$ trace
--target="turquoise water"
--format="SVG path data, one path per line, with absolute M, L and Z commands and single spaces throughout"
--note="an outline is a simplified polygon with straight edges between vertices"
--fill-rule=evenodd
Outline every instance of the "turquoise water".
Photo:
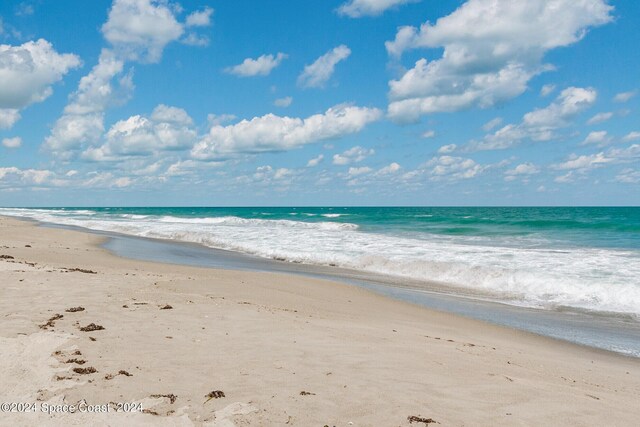
M 640 207 L 527 208 L 487 207 L 456 208 L 398 207 L 342 207 L 160 208 L 141 208 L 0 209 L 0 214 L 23 216 L 43 221 L 135 235 L 184 241 L 291 262 L 344 267 L 402 278 L 427 284 L 435 282 L 461 292 L 482 292 L 507 303 L 547 309 L 575 309 L 640 316 Z

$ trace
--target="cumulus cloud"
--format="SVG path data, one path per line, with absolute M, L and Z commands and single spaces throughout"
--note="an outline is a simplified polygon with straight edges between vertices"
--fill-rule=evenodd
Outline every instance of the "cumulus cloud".
M 640 183 L 640 170 L 630 168 L 626 168 L 616 175 L 615 180 L 618 182 L 635 184 Z
M 273 54 L 263 55 L 255 59 L 247 58 L 240 64 L 235 66 L 226 68 L 225 72 L 241 77 L 264 76 L 269 75 L 273 69 L 277 67 L 282 61 L 289 56 L 283 53 L 279 53 L 274 56 Z
M 328 109 L 325 113 L 313 115 L 304 119 L 270 114 L 248 120 L 243 120 L 235 124 L 226 126 L 216 125 L 211 127 L 209 133 L 198 142 L 191 151 L 192 157 L 202 159 L 211 159 L 235 155 L 241 153 L 252 153 L 286 151 L 319 141 L 341 137 L 345 135 L 360 132 L 367 124 L 381 119 L 382 113 L 379 109 L 344 105 L 339 105 Z
M 30 41 L 18 46 L 0 44 L 0 128 L 10 128 L 20 117 L 19 111 L 32 104 L 44 101 L 53 93 L 52 85 L 59 81 L 71 70 L 80 66 L 81 62 L 78 56 L 73 54 L 59 54 L 49 42 L 43 39 L 35 41 Z
M 622 140 L 626 142 L 630 141 L 639 140 L 640 138 L 640 132 L 634 131 L 632 131 L 623 137 Z
M 68 157 L 72 153 L 68 151 L 82 144 L 97 141 L 104 131 L 104 111 L 117 100 L 127 99 L 133 87 L 131 80 L 131 75 L 122 75 L 124 62 L 116 57 L 113 51 L 104 48 L 97 63 L 88 74 L 81 79 L 77 90 L 71 95 L 69 104 L 65 107 L 63 115 L 56 121 L 50 135 L 45 140 L 44 146 L 51 151 L 64 157 Z M 121 76 L 120 80 L 114 84 L 115 76 Z
M 22 139 L 19 137 L 13 137 L 11 138 L 4 138 L 2 141 L 2 145 L 7 148 L 19 148 L 22 144 Z
M 316 157 L 311 159 L 307 162 L 307 167 L 314 167 L 320 164 L 324 159 L 324 155 L 321 154 Z
M 365 16 L 376 16 L 380 15 L 387 10 L 404 4 L 416 2 L 420 0 L 348 0 L 337 9 L 337 13 L 341 15 L 353 18 L 357 18 Z
M 580 145 L 594 145 L 603 146 L 608 144 L 612 141 L 612 137 L 608 135 L 607 131 L 593 131 L 588 134 L 586 138 L 582 141 Z
M 350 167 L 348 171 L 348 176 L 353 177 L 365 174 L 372 172 L 372 168 L 364 166 L 366 167 Z
M 110 42 L 116 51 L 125 58 L 131 60 L 138 60 L 148 62 L 158 62 L 166 45 L 171 42 L 179 39 L 184 32 L 183 25 L 177 21 L 175 14 L 176 9 L 167 1 L 157 0 L 115 0 L 109 13 L 107 22 L 102 26 L 102 32 L 106 40 Z
M 114 0 L 108 15 L 108 20 L 102 27 L 103 36 L 114 48 L 102 49 L 99 61 L 86 76 L 81 79 L 78 89 L 71 95 L 69 104 L 65 108 L 62 116 L 56 121 L 50 135 L 45 139 L 44 147 L 61 158 L 71 158 L 77 148 L 93 144 L 99 141 L 105 129 L 104 122 L 104 114 L 109 107 L 127 102 L 133 90 L 132 72 L 124 72 L 126 61 L 158 62 L 166 45 L 171 42 L 178 40 L 183 33 L 184 24 L 178 22 L 176 16 L 181 9 L 176 5 L 164 0 Z M 191 22 L 203 22 L 203 15 Z
M 399 79 L 389 82 L 391 102 L 388 111 L 391 118 L 400 122 L 417 121 L 421 115 L 439 112 L 452 112 L 475 107 L 488 108 L 522 94 L 531 78 L 554 67 L 542 62 L 546 52 L 552 49 L 572 44 L 582 39 L 589 28 L 610 22 L 612 7 L 603 0 L 556 0 L 552 2 L 540 2 L 501 0 L 469 0 L 451 14 L 441 18 L 434 24 L 428 22 L 419 27 L 400 27 L 394 41 L 385 43 L 389 54 L 398 58 L 405 50 L 420 48 L 444 48 L 442 57 L 433 61 L 421 59 Z
M 46 184 L 54 177 L 54 173 L 48 170 L 28 169 L 21 169 L 14 167 L 2 167 L 0 170 L 0 187 L 6 188 L 22 186 L 38 186 Z
M 447 154 L 456 151 L 457 147 L 457 145 L 455 144 L 450 144 L 442 146 L 438 149 L 438 153 L 441 154 Z
M 515 168 L 505 171 L 505 180 L 510 181 L 515 179 L 519 176 L 527 176 L 539 173 L 539 168 L 535 165 L 529 162 L 528 162 L 517 165 Z
M 421 137 L 427 139 L 435 137 L 436 134 L 434 130 L 427 130 L 421 134 Z
M 546 107 L 537 109 L 525 114 L 520 124 L 509 124 L 486 136 L 481 141 L 472 141 L 462 148 L 467 151 L 493 150 L 509 148 L 525 140 L 540 141 L 547 141 L 555 137 L 555 131 L 571 124 L 572 120 L 595 103 L 598 94 L 593 88 L 585 88 L 569 87 L 561 92 L 555 100 Z
M 21 117 L 20 113 L 18 109 L 0 109 L 0 129 L 9 129 L 13 127 L 13 126 Z
M 424 166 L 428 172 L 432 180 L 449 180 L 470 179 L 480 174 L 484 169 L 481 165 L 477 164 L 474 160 L 467 158 L 448 156 L 443 156 L 435 157 L 428 161 Z
M 629 92 L 624 92 L 616 94 L 613 99 L 615 100 L 613 101 L 620 103 L 624 103 L 628 101 L 637 95 L 637 91 L 627 91 Z
M 375 150 L 371 149 L 367 149 L 360 146 L 355 146 L 339 154 L 335 154 L 333 157 L 333 164 L 338 165 L 347 165 L 353 163 L 357 163 L 374 154 L 375 154 Z
M 291 96 L 287 96 L 287 97 L 277 99 L 274 101 L 274 105 L 278 107 L 287 107 L 291 105 L 293 101 L 293 99 Z
M 402 169 L 401 165 L 395 162 L 393 162 L 388 165 L 380 169 L 375 173 L 378 175 L 389 175 L 394 174 L 398 172 Z
M 125 157 L 148 155 L 164 151 L 179 150 L 189 148 L 196 140 L 197 135 L 192 126 L 193 122 L 185 111 L 179 108 L 162 105 L 156 107 L 149 118 L 138 115 L 131 116 L 127 119 L 116 122 L 105 135 L 105 143 L 98 147 L 91 147 L 82 154 L 85 159 L 96 161 L 106 161 L 119 160 Z
M 206 7 L 200 11 L 195 11 L 188 15 L 184 24 L 188 27 L 203 27 L 211 25 L 211 17 L 214 11 L 211 7 Z
M 490 131 L 501 124 L 502 124 L 503 120 L 501 117 L 496 117 L 483 125 L 482 128 L 485 132 L 489 132 Z
M 348 58 L 352 51 L 345 45 L 340 45 L 320 57 L 313 63 L 305 66 L 303 72 L 298 78 L 298 85 L 309 88 L 316 88 L 323 87 L 333 74 L 335 70 L 335 66 L 340 62 Z
M 549 95 L 555 91 L 556 87 L 556 85 L 552 84 L 544 84 L 540 91 L 540 95 L 543 97 L 545 97 Z
M 596 114 L 590 118 L 587 122 L 588 125 L 598 124 L 606 121 L 612 118 L 614 113 L 610 112 L 604 112 Z

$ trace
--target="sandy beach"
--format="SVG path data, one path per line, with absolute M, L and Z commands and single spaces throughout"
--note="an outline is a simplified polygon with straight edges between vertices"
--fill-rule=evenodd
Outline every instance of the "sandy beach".
M 502 425 L 590 425 L 627 426 L 636 424 L 640 397 L 640 360 L 430 310 L 390 299 L 353 286 L 291 275 L 196 268 L 120 259 L 99 247 L 102 237 L 77 231 L 43 228 L 29 222 L 0 217 L 0 347 L 1 403 L 29 403 L 30 413 L 2 412 L 1 425 L 176 425 L 399 426 L 435 424 L 446 426 Z M 75 413 L 64 412 L 64 404 L 85 408 Z M 136 412 L 115 411 L 133 406 Z M 43 408 L 62 412 L 43 413 Z

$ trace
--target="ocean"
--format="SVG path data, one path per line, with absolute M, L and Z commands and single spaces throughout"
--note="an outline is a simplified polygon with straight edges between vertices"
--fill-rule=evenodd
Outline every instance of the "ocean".
M 547 310 L 580 311 L 640 320 L 640 208 L 634 207 L 248 207 L 226 208 L 191 207 L 151 207 L 143 208 L 103 207 L 99 208 L 2 208 L 0 214 L 23 217 L 45 222 L 145 237 L 181 241 L 293 263 L 347 268 L 423 284 L 427 288 L 435 284 L 451 293 L 474 294 L 507 304 Z

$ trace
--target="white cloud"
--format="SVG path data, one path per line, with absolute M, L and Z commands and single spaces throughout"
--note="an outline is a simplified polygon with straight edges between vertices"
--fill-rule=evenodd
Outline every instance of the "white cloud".
M 0 186 L 3 187 L 26 186 L 30 186 L 37 185 L 35 186 L 45 185 L 54 175 L 54 173 L 48 170 L 26 169 L 21 169 L 14 167 L 2 167 L 0 170 Z
M 509 176 L 530 175 L 535 174 L 539 172 L 539 168 L 530 162 L 526 162 L 518 165 L 514 168 L 506 171 L 505 175 Z
M 231 67 L 226 68 L 225 72 L 242 77 L 261 76 L 266 76 L 284 60 L 289 56 L 283 53 L 278 53 L 277 55 L 269 54 L 262 55 L 256 59 L 246 58 L 241 64 Z
M 311 159 L 307 162 L 307 167 L 314 167 L 320 164 L 324 159 L 324 155 L 322 154 L 321 154 L 316 157 Z
M 202 35 L 198 35 L 194 33 L 189 33 L 179 41 L 183 44 L 191 46 L 203 47 L 208 46 L 210 41 L 208 37 Z
M 389 9 L 398 6 L 419 1 L 420 0 L 349 0 L 337 9 L 338 14 L 351 17 L 352 18 L 357 18 L 365 16 L 377 16 Z
M 630 168 L 626 168 L 619 173 L 618 173 L 615 179 L 618 182 L 635 184 L 640 183 L 640 170 Z
M 436 134 L 434 130 L 427 130 L 421 134 L 421 137 L 426 139 L 435 137 Z
M 162 104 L 156 107 L 149 118 L 138 115 L 134 115 L 127 119 L 116 122 L 105 135 L 105 143 L 98 147 L 91 147 L 84 152 L 83 157 L 95 161 L 102 161 L 119 160 L 124 157 L 148 155 L 164 151 L 179 150 L 189 148 L 196 140 L 197 136 L 196 132 L 192 127 L 193 121 L 184 110 L 174 107 L 170 107 Z
M 298 85 L 305 87 L 310 87 L 314 88 L 323 87 L 333 74 L 337 64 L 350 56 L 351 50 L 345 45 L 340 45 L 320 57 L 313 63 L 304 67 L 304 70 L 298 78 Z
M 419 28 L 403 27 L 398 30 L 395 40 L 385 44 L 390 55 L 399 57 L 405 50 L 419 48 L 444 48 L 443 56 L 433 61 L 421 59 L 399 79 L 389 82 L 391 102 L 388 111 L 391 118 L 400 122 L 418 121 L 420 115 L 438 112 L 451 112 L 475 107 L 488 108 L 522 94 L 526 90 L 529 79 L 553 67 L 542 63 L 545 52 L 558 47 L 567 46 L 582 39 L 590 27 L 604 24 L 612 20 L 610 13 L 614 9 L 603 0 L 556 0 L 552 2 L 537 2 L 498 0 L 469 0 L 451 14 L 441 18 L 434 24 L 427 22 Z
M 555 130 L 570 125 L 571 120 L 594 104 L 597 97 L 596 91 L 591 88 L 583 88 L 569 87 L 561 92 L 555 100 L 545 108 L 541 108 L 525 114 L 520 124 L 508 124 L 491 134 L 487 135 L 480 141 L 472 141 L 463 148 L 467 151 L 493 150 L 510 148 L 524 140 L 547 141 L 555 137 Z
M 377 175 L 387 175 L 394 174 L 400 171 L 402 168 L 398 163 L 394 162 L 393 162 L 388 165 L 380 169 L 376 174 Z
M 594 145 L 603 146 L 608 144 L 612 141 L 612 137 L 608 135 L 607 131 L 591 131 L 587 136 L 581 143 L 580 145 Z
M 588 125 L 598 124 L 606 121 L 612 118 L 614 113 L 610 112 L 604 112 L 596 114 L 590 118 L 587 122 Z
M 348 176 L 353 177 L 369 173 L 373 170 L 369 167 L 350 167 L 348 171 Z
M 623 103 L 628 101 L 637 95 L 637 91 L 627 91 L 629 92 L 624 92 L 616 94 L 614 97 L 614 101 L 616 102 Z
M 339 154 L 335 154 L 333 157 L 333 164 L 338 165 L 345 165 L 353 163 L 357 163 L 374 154 L 375 154 L 375 150 L 371 149 L 367 149 L 360 146 L 355 146 Z
M 457 145 L 455 144 L 450 144 L 442 146 L 438 149 L 438 153 L 441 154 L 446 154 L 454 152 L 457 148 Z
M 549 95 L 556 90 L 556 85 L 552 84 L 546 84 L 541 88 L 540 95 L 543 97 L 545 97 Z
M 485 132 L 489 132 L 490 131 L 501 124 L 504 120 L 500 117 L 496 117 L 483 125 L 482 128 Z
M 604 164 L 612 162 L 614 159 L 606 156 L 603 152 L 590 155 L 583 155 L 579 156 L 575 155 L 570 156 L 569 160 L 558 164 L 552 165 L 553 169 L 561 170 L 565 170 L 588 169 Z
M 132 89 L 131 75 L 124 75 L 114 87 L 112 80 L 117 76 L 122 74 L 124 63 L 116 57 L 111 50 L 103 49 L 98 62 L 86 76 L 81 78 L 77 91 L 71 95 L 69 104 L 65 107 L 63 115 L 56 122 L 50 134 L 45 140 L 45 147 L 60 156 L 68 158 L 72 152 L 69 151 L 83 144 L 97 141 L 104 131 L 104 111 L 117 100 L 127 100 Z
M 152 62 L 159 62 L 164 48 L 168 43 L 179 39 L 184 32 L 183 25 L 177 21 L 172 5 L 164 0 L 114 0 L 107 22 L 102 26 L 102 31 L 106 40 L 110 42 L 118 53 L 129 60 L 136 60 Z
M 200 11 L 195 11 L 188 15 L 184 24 L 188 27 L 202 27 L 211 25 L 211 17 L 214 11 L 211 7 L 206 7 Z
M 22 144 L 22 139 L 19 137 L 13 137 L 11 138 L 4 138 L 2 141 L 2 145 L 7 148 L 19 148 Z
M 283 151 L 297 148 L 314 142 L 341 137 L 345 135 L 360 132 L 367 124 L 381 119 L 382 113 L 379 109 L 351 106 L 339 105 L 328 109 L 324 114 L 317 114 L 304 119 L 278 116 L 270 114 L 226 126 L 217 125 L 212 126 L 208 134 L 197 143 L 191 152 L 192 156 L 200 159 L 230 156 L 240 153 L 251 153 Z
M 634 131 L 632 131 L 623 137 L 622 140 L 626 142 L 631 141 L 639 140 L 640 138 L 640 132 Z
M 293 101 L 293 99 L 291 96 L 287 96 L 287 97 L 277 99 L 274 101 L 274 105 L 278 107 L 287 107 L 291 105 Z
M 0 109 L 0 129 L 10 129 L 21 117 L 18 109 Z
M 474 160 L 467 158 L 447 156 L 441 156 L 439 157 L 434 157 L 424 165 L 430 175 L 432 180 L 441 180 L 445 179 L 449 180 L 468 179 L 472 178 L 481 173 L 484 169 L 481 165 L 477 164 Z
M 0 128 L 10 128 L 21 117 L 18 111 L 32 104 L 42 102 L 52 94 L 52 85 L 59 81 L 71 70 L 80 66 L 81 62 L 78 56 L 73 54 L 59 54 L 47 40 L 41 39 L 35 41 L 30 41 L 18 46 L 13 46 L 4 44 L 0 45 Z

